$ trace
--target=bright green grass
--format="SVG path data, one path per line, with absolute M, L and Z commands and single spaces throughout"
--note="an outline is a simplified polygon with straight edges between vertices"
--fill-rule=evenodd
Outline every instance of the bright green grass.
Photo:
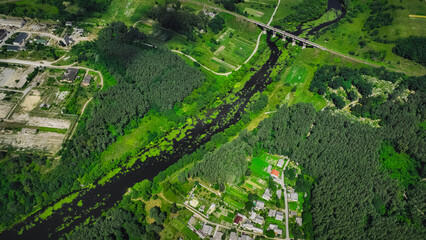
M 289 209 L 293 211 L 296 211 L 297 209 L 297 202 L 288 202 Z
M 381 51 L 386 51 L 386 56 L 383 62 L 374 62 L 376 64 L 404 71 L 406 73 L 414 75 L 422 75 L 426 74 L 426 67 L 398 56 L 391 51 L 395 43 L 380 43 L 373 41 L 373 37 L 370 37 L 368 33 L 360 30 L 362 29 L 365 21 L 370 16 L 369 12 L 363 12 L 353 19 L 352 23 L 346 22 L 333 29 L 328 31 L 314 41 L 330 49 L 346 54 L 354 51 L 355 57 L 372 62 L 370 59 L 365 59 L 364 55 L 368 50 Z M 378 36 L 383 39 L 387 39 L 393 41 L 401 38 L 405 38 L 412 35 L 419 36 L 426 36 L 425 19 L 409 19 L 408 14 L 417 14 L 426 15 L 426 8 L 424 2 L 420 3 L 416 0 L 409 0 L 402 2 L 398 0 L 392 0 L 388 2 L 397 6 L 403 6 L 404 10 L 397 10 L 393 13 L 394 18 L 393 25 L 384 27 L 378 29 L 379 33 Z M 367 45 L 361 49 L 358 43 L 362 40 L 366 41 Z
M 228 204 L 231 207 L 237 210 L 243 209 L 244 208 L 244 204 L 241 203 L 236 201 L 226 194 L 225 193 L 224 199 L 223 197 L 224 202 Z
M 280 25 L 280 21 L 286 17 L 291 13 L 292 13 L 291 7 L 292 7 L 302 2 L 302 0 L 281 0 L 281 3 L 274 17 L 274 19 L 272 23 L 272 25 Z
M 270 176 L 269 175 L 264 169 L 268 167 L 269 163 L 267 163 L 264 159 L 260 158 L 253 158 L 251 162 L 250 169 L 254 175 L 262 178 Z
M 170 222 L 169 224 L 175 228 L 187 238 L 184 239 L 199 239 L 197 235 L 193 232 L 180 220 L 176 218 L 173 218 Z
M 380 157 L 382 165 L 382 168 L 386 170 L 389 174 L 392 179 L 397 179 L 399 183 L 402 187 L 406 188 L 420 178 L 416 170 L 415 161 L 411 159 L 409 155 L 405 153 L 400 153 L 396 152 L 392 146 L 387 144 L 384 144 L 381 149 L 380 153 Z
M 232 195 L 237 199 L 239 199 L 245 202 L 249 201 L 248 200 L 248 194 L 246 192 L 239 190 L 236 189 L 232 187 L 227 187 L 226 189 L 226 193 Z

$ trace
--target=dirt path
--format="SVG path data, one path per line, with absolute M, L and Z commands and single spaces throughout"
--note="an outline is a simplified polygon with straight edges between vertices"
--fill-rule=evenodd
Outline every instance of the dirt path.
M 66 69 L 72 66 L 73 68 L 80 69 L 97 73 L 100 77 L 101 81 L 101 86 L 100 90 L 102 90 L 104 86 L 104 79 L 102 73 L 93 69 L 87 68 L 85 67 L 73 66 L 75 63 L 65 66 L 54 66 L 53 63 L 55 62 L 35 61 L 30 61 L 14 59 L 0 59 L 0 62 L 3 63 L 17 64 L 33 66 L 41 66 L 51 68 L 62 69 Z M 23 96 L 9 113 L 6 118 L 7 119 L 11 116 L 16 107 L 18 106 L 21 101 L 32 89 L 35 85 L 31 84 L 28 88 L 23 91 Z M 74 134 L 77 127 L 79 118 L 84 112 L 87 106 L 93 98 L 92 96 L 84 105 L 82 109 L 81 113 L 77 119 L 75 124 L 68 138 L 72 137 L 73 133 Z M 63 57 L 66 55 L 62 56 Z

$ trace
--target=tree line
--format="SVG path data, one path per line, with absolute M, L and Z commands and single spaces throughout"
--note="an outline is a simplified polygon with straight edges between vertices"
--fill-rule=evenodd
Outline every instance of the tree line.
M 0 13 L 2 14 L 15 16 L 20 17 L 27 17 L 43 19 L 68 20 L 77 20 L 85 18 L 101 12 L 106 10 L 106 9 L 110 4 L 112 0 L 70 0 L 66 2 L 59 0 L 33 0 L 35 1 L 21 2 L 7 2 L 0 5 Z M 67 10 L 68 6 L 74 6 L 79 10 L 76 12 L 71 12 Z

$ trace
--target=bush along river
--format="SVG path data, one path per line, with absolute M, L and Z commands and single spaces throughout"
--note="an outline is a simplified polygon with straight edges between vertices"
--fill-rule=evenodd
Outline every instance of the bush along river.
M 191 154 L 201 146 L 209 141 L 213 135 L 222 131 L 235 124 L 240 120 L 242 115 L 251 98 L 255 93 L 262 92 L 272 81 L 270 77 L 272 70 L 276 65 L 281 52 L 273 41 L 271 41 L 271 35 L 268 31 L 267 44 L 271 52 L 269 57 L 265 64 L 255 73 L 239 92 L 235 94 L 235 101 L 231 103 L 222 105 L 217 108 L 218 115 L 210 121 L 198 121 L 193 128 L 189 130 L 183 138 L 179 140 L 173 140 L 172 146 L 174 152 L 164 151 L 157 155 L 159 156 L 148 157 L 143 161 L 137 161 L 132 168 L 125 172 L 120 172 L 104 184 L 78 191 L 78 196 L 73 199 L 71 203 L 65 203 L 44 220 L 39 220 L 39 215 L 49 208 L 52 208 L 53 204 L 35 213 L 16 225 L 11 229 L 3 232 L 0 236 L 0 239 L 5 239 L 9 240 L 18 239 L 59 239 L 59 238 L 90 218 L 94 219 L 99 217 L 105 211 L 111 208 L 120 201 L 127 190 L 135 184 L 145 179 L 151 180 L 159 173 L 175 163 L 186 154 Z M 150 149 L 145 149 L 138 155 L 140 156 Z M 330 24 L 323 24 L 322 29 Z M 334 2 L 339 0 L 329 0 Z M 82 201 L 83 205 L 78 204 Z
M 210 121 L 198 121 L 192 129 L 188 130 L 187 134 L 181 139 L 177 141 L 173 139 L 173 153 L 166 151 L 161 152 L 158 156 L 148 157 L 143 162 L 138 160 L 129 171 L 117 174 L 103 185 L 97 185 L 93 188 L 85 189 L 79 191 L 79 195 L 70 203 L 65 203 L 44 220 L 38 221 L 39 214 L 45 211 L 49 206 L 39 211 L 16 225 L 11 229 L 4 232 L 0 235 L 0 239 L 57 239 L 69 232 L 74 228 L 82 223 L 88 218 L 96 218 L 119 202 L 128 189 L 136 183 L 140 182 L 145 179 L 151 180 L 160 172 L 176 162 L 186 154 L 191 154 L 201 146 L 209 141 L 213 135 L 222 131 L 235 124 L 240 120 L 245 108 L 254 94 L 258 92 L 262 92 L 271 81 L 270 75 L 279 58 L 281 52 L 271 39 L 271 34 L 268 32 L 267 43 L 271 53 L 266 63 L 262 65 L 261 69 L 255 73 L 239 92 L 235 94 L 235 101 L 229 104 L 224 104 L 215 109 L 218 115 Z M 82 206 L 77 206 L 80 201 L 84 203 Z M 147 150 L 144 150 L 138 155 L 142 155 Z M 31 227 L 27 230 L 26 231 L 26 227 Z M 21 231 L 21 235 L 17 234 Z

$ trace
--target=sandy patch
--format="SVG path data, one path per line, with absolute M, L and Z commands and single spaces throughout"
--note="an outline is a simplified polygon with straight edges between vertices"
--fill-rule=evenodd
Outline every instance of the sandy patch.
M 62 119 L 51 118 L 41 117 L 30 117 L 28 113 L 24 113 L 26 114 L 14 114 L 12 117 L 11 121 L 16 122 L 23 123 L 29 126 L 45 127 L 61 129 L 67 129 L 71 126 L 71 122 L 70 120 Z
M 26 134 L 19 132 L 15 133 L 8 131 L 0 132 L 0 149 L 6 149 L 10 147 L 16 148 L 19 150 L 36 150 L 43 151 L 51 153 L 55 153 L 60 150 L 63 141 L 65 137 L 65 134 L 56 133 L 52 132 L 40 132 L 36 134 Z
M 26 112 L 28 112 L 32 110 L 37 106 L 41 99 L 41 98 L 38 91 L 33 91 L 32 93 L 34 94 L 30 95 L 29 95 L 25 97 L 23 102 L 20 105 L 21 108 Z
M 224 47 L 223 45 L 219 47 L 214 53 L 214 55 L 217 55 L 218 54 L 225 49 L 225 45 Z
M 69 91 L 58 91 L 56 94 L 56 98 L 60 100 L 61 101 L 63 101 L 66 97 L 67 95 L 68 97 Z
M 0 87 L 3 87 L 7 85 L 9 80 L 14 74 L 16 70 L 11 68 L 6 68 L 0 67 Z

